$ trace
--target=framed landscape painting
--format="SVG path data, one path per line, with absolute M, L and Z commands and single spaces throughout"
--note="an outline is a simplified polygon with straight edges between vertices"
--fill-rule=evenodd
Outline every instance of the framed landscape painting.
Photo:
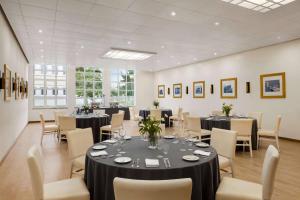
M 178 84 L 173 84 L 173 98 L 182 98 L 182 84 L 180 83 L 176 83 Z
M 286 98 L 286 85 L 285 72 L 283 72 L 279 73 L 265 74 L 260 76 L 260 82 L 261 98 Z
M 193 98 L 205 98 L 205 81 L 196 81 L 198 82 L 193 82 Z
M 3 76 L 4 80 L 3 82 L 4 84 L 4 101 L 9 101 L 11 100 L 12 90 L 12 80 L 11 71 L 9 67 L 5 63 L 4 68 L 4 78 Z
M 165 96 L 165 85 L 158 85 L 158 98 L 164 98 Z
M 237 98 L 237 78 L 228 78 L 226 79 L 221 79 L 220 82 L 220 94 L 221 98 Z

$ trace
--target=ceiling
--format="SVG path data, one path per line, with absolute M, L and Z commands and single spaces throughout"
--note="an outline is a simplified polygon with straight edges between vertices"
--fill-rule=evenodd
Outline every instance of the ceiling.
M 103 55 L 112 47 L 157 52 L 155 56 L 143 61 L 136 61 L 126 62 L 126 65 L 131 66 L 145 70 L 154 71 L 170 68 L 256 48 L 270 45 L 298 38 L 300 37 L 300 4 L 299 0 L 266 13 L 260 13 L 238 6 L 226 3 L 220 0 L 0 0 L 2 6 L 28 58 L 30 63 L 63 64 L 72 66 L 81 65 L 101 65 Z M 176 15 L 172 16 L 173 11 Z

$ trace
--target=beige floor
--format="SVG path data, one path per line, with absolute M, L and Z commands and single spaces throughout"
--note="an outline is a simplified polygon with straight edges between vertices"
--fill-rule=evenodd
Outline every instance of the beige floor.
M 26 154 L 28 149 L 34 144 L 39 144 L 41 130 L 39 124 L 29 124 L 24 130 L 24 131 L 0 167 L 0 200 L 33 200 L 29 174 L 26 161 Z M 273 196 L 272 200 L 300 200 L 300 158 L 299 154 L 300 150 L 300 143 L 284 140 L 280 140 L 281 150 L 281 158 L 279 163 Z M 49 182 L 66 178 L 69 173 L 69 166 L 67 150 L 67 145 L 65 144 L 58 145 L 54 138 L 48 135 L 44 140 L 43 150 L 44 160 L 45 182 Z M 259 182 L 264 154 L 269 141 L 264 141 L 261 148 L 257 151 L 254 151 L 254 155 L 251 159 L 248 152 L 238 152 L 235 159 L 236 175 L 239 178 L 255 182 Z M 127 122 L 125 124 L 126 132 L 132 135 L 136 135 L 139 133 L 135 122 Z M 171 132 L 174 130 L 170 129 L 166 130 Z

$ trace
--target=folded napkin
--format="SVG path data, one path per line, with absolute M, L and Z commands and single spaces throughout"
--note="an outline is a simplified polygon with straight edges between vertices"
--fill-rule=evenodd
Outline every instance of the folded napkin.
M 97 156 L 105 156 L 109 154 L 105 151 L 93 151 L 89 153 L 92 154 L 90 155 L 94 157 Z
M 103 141 L 103 143 L 106 143 L 113 144 L 117 142 L 118 141 L 114 139 L 111 139 Z
M 212 120 L 214 118 L 210 117 L 208 118 L 205 119 L 207 120 Z
M 209 156 L 211 152 L 207 152 L 202 150 L 196 150 L 195 149 L 194 154 L 198 155 Z
M 159 167 L 159 160 L 157 159 L 145 159 L 146 167 Z

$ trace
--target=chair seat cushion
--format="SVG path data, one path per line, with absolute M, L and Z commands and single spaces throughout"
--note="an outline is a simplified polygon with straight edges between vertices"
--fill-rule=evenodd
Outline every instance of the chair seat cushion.
M 77 158 L 72 161 L 73 162 L 73 166 L 77 169 L 85 169 L 85 155 L 84 155 L 82 156 L 81 156 Z
M 49 132 L 53 132 L 58 130 L 58 126 L 54 124 L 48 124 L 50 125 L 45 125 L 45 126 L 44 130 Z
M 169 119 L 176 120 L 178 120 L 178 116 L 170 116 Z
M 60 181 L 44 184 L 44 200 L 89 200 L 90 198 L 89 192 L 86 187 L 85 184 L 82 179 L 78 178 L 73 178 L 75 179 L 68 179 Z
M 251 138 L 247 136 L 237 136 L 237 141 L 249 141 Z
M 216 196 L 216 200 L 262 200 L 262 185 L 238 179 L 228 177 L 224 177 L 221 182 L 217 191 Z
M 271 130 L 265 130 L 261 129 L 256 133 L 260 136 L 273 136 L 273 138 L 276 134 L 275 131 Z
M 201 134 L 204 136 L 211 135 L 211 131 L 205 129 L 201 129 Z
M 105 125 L 107 126 L 103 126 L 99 129 L 102 130 L 107 131 L 111 131 L 111 125 Z
M 223 156 L 219 155 L 218 154 L 219 165 L 220 169 L 224 169 L 230 166 L 231 161 L 229 161 L 231 160 Z

